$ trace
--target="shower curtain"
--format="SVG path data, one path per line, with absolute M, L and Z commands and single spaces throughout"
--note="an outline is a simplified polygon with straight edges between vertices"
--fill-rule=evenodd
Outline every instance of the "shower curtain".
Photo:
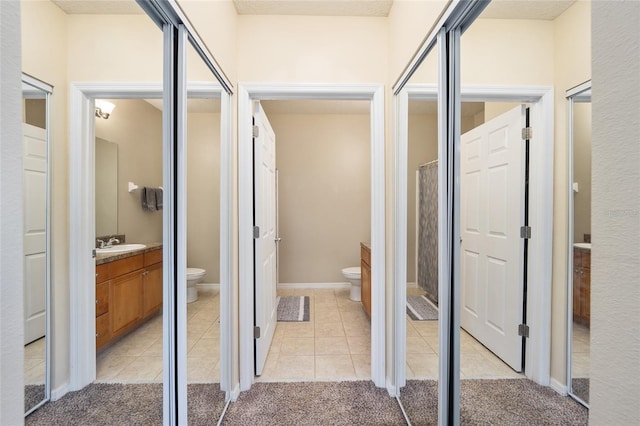
M 418 170 L 418 215 L 417 282 L 418 286 L 426 292 L 426 297 L 437 305 L 438 301 L 438 160 L 421 165 Z

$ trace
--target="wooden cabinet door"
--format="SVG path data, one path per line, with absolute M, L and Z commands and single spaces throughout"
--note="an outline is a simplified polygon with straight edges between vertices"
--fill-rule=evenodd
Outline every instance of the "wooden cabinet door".
M 108 312 L 109 310 L 109 282 L 107 281 L 96 285 L 96 318 Z
M 112 335 L 114 336 L 123 331 L 129 326 L 142 319 L 142 292 L 143 270 L 139 270 L 111 280 L 111 299 L 110 314 L 112 322 Z
M 96 318 L 96 349 L 100 349 L 104 345 L 111 339 L 110 324 L 110 318 L 109 313 L 106 313 Z
M 371 316 L 371 289 L 370 266 L 363 261 L 361 261 L 361 300 L 365 311 L 370 318 Z
M 143 277 L 143 314 L 145 317 L 162 307 L 163 295 L 163 274 L 162 263 L 158 263 L 147 267 Z

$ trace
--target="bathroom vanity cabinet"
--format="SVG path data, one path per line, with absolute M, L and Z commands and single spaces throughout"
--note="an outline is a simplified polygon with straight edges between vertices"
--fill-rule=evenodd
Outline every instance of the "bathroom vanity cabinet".
M 146 319 L 157 312 L 162 306 L 163 283 L 162 264 L 162 248 L 156 248 L 142 253 L 133 252 L 127 257 L 117 256 L 117 260 L 107 261 L 96 266 L 96 349 L 99 349 L 113 339 L 129 331 Z
M 370 319 L 371 315 L 371 251 L 369 246 L 365 243 L 361 243 L 361 300 L 364 310 Z
M 588 326 L 590 325 L 590 260 L 591 254 L 589 249 L 574 248 L 573 263 L 573 320 L 578 323 Z

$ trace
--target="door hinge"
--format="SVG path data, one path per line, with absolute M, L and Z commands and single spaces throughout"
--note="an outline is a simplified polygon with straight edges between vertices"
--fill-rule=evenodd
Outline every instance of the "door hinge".
M 260 137 L 259 136 L 259 127 L 257 125 L 253 125 L 252 128 L 252 133 L 254 138 Z
M 260 338 L 260 327 L 256 326 L 254 328 L 254 339 L 256 339 Z
M 256 239 L 260 238 L 260 230 L 259 226 L 254 226 L 253 229 L 253 238 Z
M 522 139 L 525 140 L 531 140 L 533 137 L 533 129 L 530 127 L 526 127 L 522 129 Z
M 532 231 L 530 226 L 521 226 L 520 231 L 520 237 L 524 239 L 530 239 L 531 237 L 531 233 Z
M 92 249 L 92 258 L 96 258 L 96 249 Z
M 529 326 L 525 324 L 519 324 L 518 329 L 518 335 L 527 338 L 529 338 Z

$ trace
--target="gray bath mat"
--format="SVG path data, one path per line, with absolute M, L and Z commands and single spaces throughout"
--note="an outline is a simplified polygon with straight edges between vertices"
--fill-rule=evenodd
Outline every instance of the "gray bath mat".
M 310 301 L 309 296 L 285 296 L 283 297 L 278 297 L 277 321 L 284 322 L 298 322 L 309 321 L 310 313 Z
M 438 320 L 438 309 L 424 296 L 407 296 L 407 314 L 414 320 L 422 321 L 425 320 Z

